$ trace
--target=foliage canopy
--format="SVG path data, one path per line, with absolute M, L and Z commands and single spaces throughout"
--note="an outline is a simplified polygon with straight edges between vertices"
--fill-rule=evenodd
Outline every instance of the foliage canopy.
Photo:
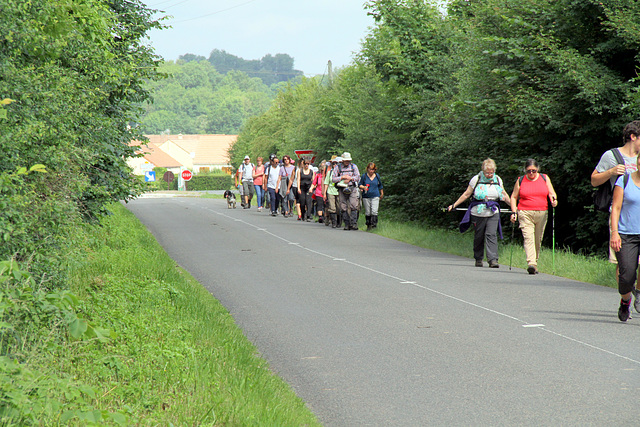
M 247 152 L 253 156 L 302 148 L 318 149 L 321 158 L 347 150 L 363 165 L 374 160 L 385 178 L 389 205 L 403 217 L 433 224 L 456 224 L 441 214 L 439 209 L 457 198 L 486 157 L 494 158 L 509 191 L 527 158 L 536 158 L 555 185 L 561 202 L 556 212 L 556 236 L 562 245 L 590 253 L 605 248 L 608 240 L 606 216 L 591 211 L 589 177 L 604 150 L 621 145 L 621 129 L 637 116 L 640 34 L 636 30 L 640 6 L 633 0 L 578 1 L 572 0 L 456 0 L 449 3 L 444 13 L 434 1 L 374 0 L 364 6 L 377 22 L 355 57 L 354 64 L 344 69 L 327 85 L 312 79 L 282 92 L 267 113 L 248 122 L 232 152 L 234 162 Z

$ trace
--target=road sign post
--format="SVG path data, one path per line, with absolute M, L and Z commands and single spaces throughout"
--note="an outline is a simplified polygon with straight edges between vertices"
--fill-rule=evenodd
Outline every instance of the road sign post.
M 168 188 L 169 191 L 170 189 L 170 184 L 174 179 L 175 177 L 173 173 L 174 172 L 168 171 L 164 173 L 163 178 L 164 181 L 167 182 Z
M 185 182 L 185 191 L 188 191 L 187 186 L 187 182 L 192 179 L 193 173 L 189 170 L 184 170 L 181 172 L 181 176 L 182 178 Z

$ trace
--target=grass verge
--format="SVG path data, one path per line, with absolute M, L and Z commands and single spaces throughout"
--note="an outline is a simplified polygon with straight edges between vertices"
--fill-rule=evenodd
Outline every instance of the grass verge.
M 257 354 L 256 348 L 246 339 L 229 314 L 200 284 L 172 261 L 148 231 L 122 205 L 115 205 L 114 212 L 88 240 L 88 259 L 75 273 L 72 289 L 81 301 L 81 310 L 87 320 L 111 331 L 112 339 L 76 342 L 63 350 L 68 354 L 58 356 L 58 369 L 71 374 L 77 382 L 88 385 L 96 390 L 94 406 L 106 411 L 125 414 L 129 423 L 144 425 L 262 425 L 294 426 L 319 425 L 315 417 L 282 379 L 273 374 L 266 363 Z
M 385 218 L 380 221 L 375 233 L 389 238 L 425 248 L 470 258 L 473 263 L 473 230 L 462 233 L 452 230 L 429 228 L 413 223 L 400 222 Z M 538 266 L 541 272 L 584 282 L 592 283 L 617 289 L 615 278 L 615 266 L 604 259 L 575 254 L 569 251 L 561 249 L 555 249 L 555 255 L 552 249 L 543 247 L 541 251 Z M 501 267 L 510 264 L 514 267 L 526 269 L 527 265 L 523 247 L 518 243 L 504 243 L 500 241 L 499 250 Z M 502 231 L 507 239 L 506 233 L 510 232 L 511 225 Z M 515 233 L 521 233 L 516 229 Z

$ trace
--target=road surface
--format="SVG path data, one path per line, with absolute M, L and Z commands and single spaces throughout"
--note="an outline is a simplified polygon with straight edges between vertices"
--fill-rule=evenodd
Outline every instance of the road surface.
M 250 210 L 228 210 L 224 199 L 174 198 L 140 198 L 127 206 L 145 224 L 174 260 L 187 270 L 226 307 L 275 372 L 286 380 L 325 426 L 528 425 L 631 425 L 639 423 L 636 400 L 640 383 L 640 315 L 624 324 L 617 319 L 619 297 L 616 290 L 542 274 L 533 276 L 518 268 L 475 268 L 473 260 L 427 250 L 361 231 L 342 231 Z

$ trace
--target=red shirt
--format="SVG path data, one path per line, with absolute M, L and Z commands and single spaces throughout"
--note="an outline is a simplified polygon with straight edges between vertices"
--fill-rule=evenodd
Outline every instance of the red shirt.
M 520 210 L 544 211 L 548 210 L 548 203 L 547 199 L 549 194 L 549 190 L 545 180 L 540 173 L 537 179 L 533 181 L 525 176 L 520 185 L 518 208 Z

